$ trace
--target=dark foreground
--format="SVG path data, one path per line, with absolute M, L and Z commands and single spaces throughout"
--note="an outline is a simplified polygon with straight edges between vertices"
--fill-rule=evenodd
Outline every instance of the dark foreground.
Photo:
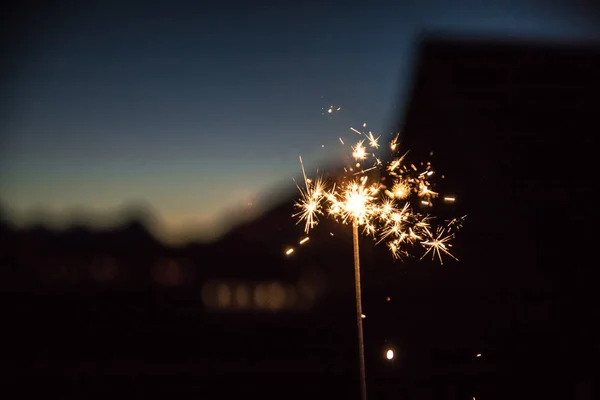
M 157 300 L 148 294 L 145 304 L 117 299 L 92 300 L 81 297 L 18 297 L 13 294 L 10 299 L 14 313 L 4 311 L 4 341 L 1 369 L 1 386 L 19 398 L 103 399 L 162 398 L 261 398 L 312 399 L 328 398 L 359 399 L 353 314 L 324 309 L 313 313 L 266 315 L 200 314 L 180 306 L 183 299 L 161 300 L 161 307 L 148 306 Z M 397 345 L 397 358 L 393 363 L 382 358 L 379 328 L 366 324 L 369 399 L 585 399 L 592 398 L 592 380 L 580 371 L 591 370 L 575 363 L 584 358 L 566 356 L 559 350 L 534 345 L 516 352 L 514 345 L 504 353 L 498 349 L 479 357 L 453 348 L 454 357 L 433 352 L 427 338 L 405 338 L 406 345 L 413 348 L 403 350 Z

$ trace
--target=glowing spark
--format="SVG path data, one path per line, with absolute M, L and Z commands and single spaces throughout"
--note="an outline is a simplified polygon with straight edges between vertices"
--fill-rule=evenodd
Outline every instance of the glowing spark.
M 379 243 L 391 236 L 396 237 L 395 246 L 398 246 L 405 241 L 408 236 L 404 229 L 409 220 L 409 203 L 407 202 L 401 210 L 396 210 L 391 202 L 384 202 L 379 211 L 379 217 L 384 220 L 384 225 L 381 230 Z
M 363 144 L 363 143 L 362 139 L 361 141 L 356 144 L 356 145 L 352 147 L 353 152 L 352 153 L 353 158 L 358 161 L 360 160 L 364 160 L 366 157 L 366 149 Z
M 397 134 L 397 135 L 390 143 L 390 149 L 395 152 L 398 146 L 399 134 Z
M 306 175 L 302 159 L 300 156 L 300 161 L 305 185 L 304 189 L 297 185 L 301 195 L 299 200 L 293 205 L 301 210 L 292 216 L 299 217 L 298 222 L 305 221 L 305 231 L 307 234 L 309 230 L 318 224 L 318 215 L 322 213 L 322 201 L 324 194 L 324 187 L 323 182 L 318 176 L 313 183 Z
M 350 129 L 356 133 L 360 135 L 362 135 L 362 132 L 361 132 L 356 129 L 352 127 Z
M 374 166 L 363 170 L 361 170 L 353 174 L 354 176 L 359 175 L 361 175 L 369 171 L 377 169 L 377 166 Z M 357 168 L 361 167 L 359 166 L 361 165 L 357 163 Z
M 375 148 L 379 148 L 379 142 L 378 144 L 379 137 L 375 138 L 372 132 L 370 132 L 370 130 L 368 135 L 365 135 L 369 141 L 371 147 Z
M 402 161 L 403 163 L 404 159 L 408 153 L 407 151 L 404 155 L 392 161 L 388 166 L 388 171 L 393 172 L 397 170 L 402 166 Z
M 476 356 L 478 358 L 479 358 L 483 355 L 481 353 L 477 353 Z
M 307 237 L 303 238 L 302 240 L 300 240 L 299 244 L 303 244 L 307 242 L 309 239 L 309 237 Z
M 339 140 L 343 146 L 345 144 L 340 136 Z
M 454 202 L 455 200 L 455 198 L 453 197 L 444 197 L 444 201 L 447 202 Z
M 446 254 L 458 261 L 458 259 L 451 254 L 448 249 L 451 245 L 447 243 L 454 238 L 454 234 L 450 234 L 446 236 L 444 236 L 445 229 L 440 227 L 434 236 L 426 227 L 424 230 L 428 236 L 428 240 L 420 243 L 427 248 L 426 252 L 421 258 L 421 259 L 425 257 L 428 253 L 432 252 L 432 261 L 437 254 L 440 264 L 443 264 L 442 253 Z
M 294 249 L 293 248 L 289 248 L 285 253 L 287 255 L 291 255 L 294 251 Z
M 394 185 L 392 188 L 391 192 L 392 196 L 391 197 L 403 200 L 410 196 L 411 192 L 411 187 L 409 183 L 403 180 L 398 180 Z
M 401 164 L 401 160 L 395 160 L 389 165 L 388 169 L 391 171 L 393 171 L 399 168 Z
M 457 231 L 463 227 L 464 222 L 466 218 L 466 215 L 459 218 L 455 218 L 449 221 L 447 225 L 448 230 L 448 234 L 449 233 L 453 231 Z
M 388 242 L 388 246 L 391 253 L 394 258 L 399 258 L 400 256 L 400 250 L 399 245 L 400 243 L 396 240 Z

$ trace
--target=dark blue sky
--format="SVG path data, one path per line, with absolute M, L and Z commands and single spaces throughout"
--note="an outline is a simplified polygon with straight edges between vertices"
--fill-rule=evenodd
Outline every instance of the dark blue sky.
M 299 172 L 298 155 L 302 155 L 309 168 L 338 150 L 338 137 L 346 134 L 349 127 L 366 121 L 374 132 L 388 134 L 402 107 L 395 102 L 407 88 L 417 35 L 423 30 L 432 29 L 482 34 L 556 38 L 586 37 L 597 33 L 591 14 L 562 2 L 549 8 L 544 1 L 423 1 L 408 3 L 363 2 L 359 5 L 327 2 L 257 7 L 255 2 L 214 2 L 220 5 L 180 7 L 177 2 L 130 2 L 128 7 L 109 0 L 95 5 L 49 9 L 24 27 L 29 41 L 9 78 L 1 122 L 0 199 L 18 212 L 41 206 L 58 212 L 77 205 L 105 211 L 133 199 L 145 199 L 158 211 L 170 237 L 192 225 L 203 225 L 216 235 L 221 213 L 253 203 L 254 210 L 263 206 L 254 196 L 290 178 Z M 344 108 L 331 119 L 321 113 L 331 103 Z

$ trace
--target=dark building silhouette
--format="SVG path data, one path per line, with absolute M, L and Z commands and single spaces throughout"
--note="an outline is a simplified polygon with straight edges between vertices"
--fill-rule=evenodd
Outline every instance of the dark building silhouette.
M 575 381 L 591 379 L 599 352 L 597 317 L 599 271 L 594 266 L 594 196 L 596 139 L 600 128 L 600 47 L 591 44 L 539 43 L 439 38 L 424 40 L 421 44 L 415 79 L 405 120 L 401 125 L 403 145 L 416 153 L 436 150 L 436 164 L 447 176 L 446 183 L 459 193 L 456 206 L 468 215 L 468 223 L 456 242 L 461 255 L 461 267 L 469 271 L 461 285 L 469 288 L 479 311 L 474 316 L 487 335 L 496 336 L 496 345 L 487 347 L 512 370 L 510 376 L 522 376 L 528 383 L 522 389 L 534 397 L 553 395 L 572 398 Z

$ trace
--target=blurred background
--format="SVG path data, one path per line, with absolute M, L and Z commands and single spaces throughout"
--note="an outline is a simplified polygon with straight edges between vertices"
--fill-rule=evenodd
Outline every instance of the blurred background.
M 4 348 L 0 355 L 2 387 L 13 393 L 61 398 L 169 398 L 186 397 L 359 398 L 351 227 L 324 220 L 307 236 L 293 217 L 301 155 L 308 172 L 341 169 L 346 151 L 339 138 L 355 140 L 350 128 L 366 126 L 385 143 L 399 135 L 401 145 L 417 157 L 433 151 L 435 165 L 457 197 L 449 212 L 468 217 L 453 249 L 460 262 L 449 259 L 443 265 L 419 258 L 397 261 L 369 238 L 361 239 L 367 384 L 370 399 L 418 399 L 593 398 L 598 391 L 598 278 L 593 255 L 594 153 L 600 101 L 600 9 L 581 1 L 425 1 L 323 2 L 61 1 L 24 1 L 3 5 L 0 116 L 0 297 Z

